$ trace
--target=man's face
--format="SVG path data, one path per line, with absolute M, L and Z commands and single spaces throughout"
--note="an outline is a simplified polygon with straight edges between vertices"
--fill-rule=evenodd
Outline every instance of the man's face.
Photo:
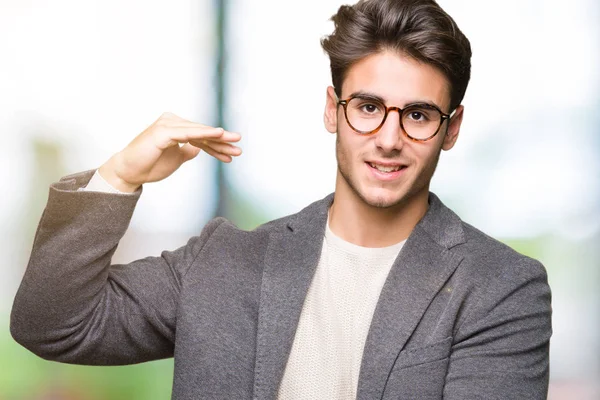
M 336 148 L 338 171 L 336 186 L 336 200 L 341 196 L 364 202 L 371 207 L 384 208 L 406 205 L 412 200 L 426 198 L 429 190 L 429 184 L 436 167 L 441 149 L 448 150 L 454 146 L 462 119 L 462 106 L 458 108 L 450 124 L 446 120 L 436 136 L 428 141 L 416 142 L 408 138 L 402 130 L 398 112 L 391 111 L 381 129 L 373 135 L 362 135 L 355 132 L 345 120 L 343 106 L 337 106 L 333 88 L 329 86 L 325 114 L 325 126 L 332 133 L 337 133 Z M 435 68 L 394 52 L 388 51 L 367 57 L 350 68 L 342 87 L 342 99 L 346 99 L 359 91 L 382 98 L 387 106 L 396 106 L 402 108 L 411 103 L 427 103 L 435 105 L 445 113 L 449 113 L 449 84 L 444 75 Z

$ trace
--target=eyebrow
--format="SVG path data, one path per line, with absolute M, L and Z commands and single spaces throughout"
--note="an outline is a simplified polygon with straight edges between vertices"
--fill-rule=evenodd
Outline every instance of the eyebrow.
M 374 93 L 364 91 L 360 90 L 352 93 L 348 98 L 355 97 L 361 98 L 361 99 L 377 101 L 384 104 L 387 104 L 386 100 L 382 97 Z M 432 101 L 424 100 L 415 100 L 407 103 L 401 108 L 405 108 L 409 106 L 418 105 L 426 105 L 433 106 L 441 110 L 443 108 Z

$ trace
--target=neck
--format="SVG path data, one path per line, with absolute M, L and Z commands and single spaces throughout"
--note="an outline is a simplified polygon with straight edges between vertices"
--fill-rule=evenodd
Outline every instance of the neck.
M 396 205 L 386 208 L 373 207 L 362 200 L 352 189 L 342 190 L 338 187 L 335 193 L 334 201 L 330 208 L 329 225 L 332 232 L 342 239 L 357 245 L 367 247 L 384 247 L 393 245 L 407 239 L 414 228 L 425 214 L 428 208 L 428 199 L 429 191 L 427 187 Z

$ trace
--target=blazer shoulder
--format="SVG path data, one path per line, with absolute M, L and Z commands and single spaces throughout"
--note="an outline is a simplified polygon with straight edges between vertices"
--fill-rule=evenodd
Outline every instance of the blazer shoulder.
M 478 280 L 496 276 L 508 272 L 523 272 L 530 271 L 537 274 L 546 272 L 540 262 L 516 251 L 506 244 L 492 237 L 462 220 L 457 214 L 443 204 L 435 194 L 430 193 L 430 209 L 419 225 L 436 243 L 462 259 L 460 269 L 468 272 L 469 279 Z
M 326 222 L 328 210 L 333 200 L 333 192 L 327 196 L 308 205 L 298 212 L 268 222 L 254 229 L 258 232 L 266 231 L 270 232 L 293 231 L 298 228 L 313 228 L 315 224 L 320 226 Z
M 547 273 L 543 264 L 538 260 L 517 251 L 508 245 L 494 238 L 471 225 L 463 221 L 462 223 L 466 238 L 466 242 L 452 250 L 459 252 L 464 258 L 465 263 L 471 271 L 481 275 L 485 275 L 490 278 L 497 277 L 501 275 L 507 275 L 517 278 L 517 276 L 540 277 L 547 278 Z
M 258 246 L 264 245 L 264 241 L 269 239 L 270 235 L 276 232 L 280 232 L 286 228 L 293 215 L 290 215 L 266 222 L 252 229 L 248 230 L 239 227 L 233 222 L 223 217 L 215 217 L 208 222 L 203 229 L 201 236 L 205 237 L 207 241 L 217 241 L 222 245 L 228 245 L 255 248 Z

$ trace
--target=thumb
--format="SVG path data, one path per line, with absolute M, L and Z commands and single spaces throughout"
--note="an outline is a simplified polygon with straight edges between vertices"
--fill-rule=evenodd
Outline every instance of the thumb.
M 183 156 L 184 160 L 182 161 L 184 162 L 188 161 L 194 158 L 200 153 L 201 149 L 192 145 L 189 143 L 185 143 L 184 145 L 180 147 L 179 151 Z

